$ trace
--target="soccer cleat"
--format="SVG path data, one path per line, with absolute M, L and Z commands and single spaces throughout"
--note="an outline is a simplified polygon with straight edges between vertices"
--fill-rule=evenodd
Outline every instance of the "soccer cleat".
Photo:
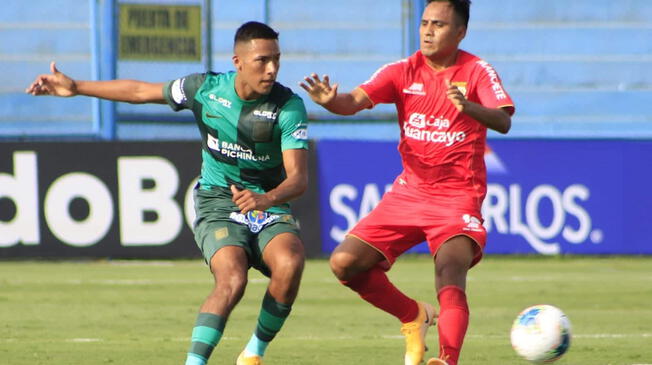
M 427 303 L 417 302 L 419 309 L 417 317 L 414 321 L 402 324 L 401 333 L 405 336 L 406 342 L 405 365 L 417 365 L 422 362 L 426 349 L 425 339 L 428 328 L 433 325 L 436 314 L 436 312 L 433 306 Z
M 427 363 L 426 365 L 447 365 L 449 364 L 445 361 L 441 359 L 437 358 L 431 358 Z
M 258 356 L 245 357 L 245 351 L 242 351 L 238 357 L 236 363 L 236 365 L 263 365 L 262 358 Z

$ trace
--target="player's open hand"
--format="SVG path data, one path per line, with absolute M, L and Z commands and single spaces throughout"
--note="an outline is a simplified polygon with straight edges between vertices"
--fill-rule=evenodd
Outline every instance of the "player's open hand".
M 447 89 L 446 93 L 448 98 L 455 106 L 459 112 L 464 112 L 468 102 L 466 98 L 462 92 L 458 87 L 452 84 L 450 80 L 445 81 Z
M 68 97 L 77 95 L 77 91 L 75 81 L 58 70 L 56 66 L 55 62 L 51 62 L 50 68 L 51 74 L 43 74 L 38 76 L 35 80 L 25 91 L 26 93 L 37 96 L 40 95 L 48 95 Z
M 233 195 L 232 201 L 236 204 L 241 211 L 241 213 L 245 214 L 253 210 L 265 211 L 271 207 L 272 203 L 269 199 L 265 194 L 259 194 L 246 189 L 244 190 L 239 190 L 232 184 L 230 188 Z
M 305 82 L 300 82 L 299 86 L 306 90 L 309 95 L 314 102 L 322 106 L 327 104 L 337 96 L 337 89 L 339 85 L 337 84 L 330 85 L 330 81 L 328 75 L 323 75 L 321 80 L 317 74 L 313 73 L 311 75 L 304 78 Z

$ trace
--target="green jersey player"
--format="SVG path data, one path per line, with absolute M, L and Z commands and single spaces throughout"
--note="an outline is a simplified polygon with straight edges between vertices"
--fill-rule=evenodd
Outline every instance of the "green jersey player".
M 191 346 L 186 358 L 186 365 L 204 365 L 222 336 L 229 315 L 244 293 L 249 267 L 254 267 L 271 278 L 263 300 L 255 331 L 236 361 L 238 365 L 261 364 L 267 346 L 281 328 L 297 295 L 304 264 L 304 250 L 288 202 L 302 194 L 307 187 L 307 116 L 302 99 L 287 88 L 276 82 L 280 64 L 278 33 L 264 23 L 250 22 L 242 25 L 236 32 L 233 61 L 235 72 L 194 74 L 165 83 L 151 83 L 132 80 L 76 81 L 58 71 L 53 62 L 50 74 L 40 75 L 26 90 L 29 94 L 63 96 L 86 95 L 110 100 L 134 103 L 167 103 L 175 110 L 188 109 L 193 112 L 202 137 L 202 162 L 201 175 L 195 193 L 195 238 L 214 277 L 215 285 L 201 307 L 192 333 Z

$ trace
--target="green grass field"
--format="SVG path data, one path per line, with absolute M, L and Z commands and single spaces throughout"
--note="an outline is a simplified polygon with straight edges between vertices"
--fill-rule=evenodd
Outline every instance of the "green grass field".
M 52 364 L 182 364 L 198 306 L 213 285 L 207 268 L 197 261 L 0 262 L 0 364 L 15 365 Z M 567 313 L 573 325 L 573 337 L 570 350 L 557 364 L 576 365 L 617 365 L 652 364 L 652 258 L 578 258 L 488 257 L 470 274 L 468 291 L 472 316 L 461 360 L 464 365 L 487 364 L 491 365 L 526 364 L 515 355 L 509 342 L 509 329 L 516 314 L 526 306 L 542 303 L 557 305 Z M 315 364 L 402 364 L 403 340 L 396 320 L 369 306 L 333 278 L 325 260 L 310 260 L 307 264 L 299 298 L 283 330 L 267 351 L 266 365 Z M 222 341 L 213 354 L 210 364 L 231 364 L 252 333 L 267 280 L 253 270 L 245 296 L 232 315 Z M 433 301 L 433 268 L 428 257 L 411 256 L 400 259 L 390 273 L 392 280 L 408 294 L 418 299 Z M 428 334 L 431 356 L 437 348 L 436 330 Z

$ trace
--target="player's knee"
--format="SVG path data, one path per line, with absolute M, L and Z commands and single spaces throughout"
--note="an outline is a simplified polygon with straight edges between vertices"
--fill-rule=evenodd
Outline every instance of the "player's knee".
M 468 269 L 468 265 L 465 265 L 452 262 L 454 263 L 449 263 L 436 265 L 435 270 L 436 281 L 443 285 L 455 285 L 463 287 L 465 285 Z
M 274 262 L 270 269 L 272 273 L 272 277 L 279 277 L 283 280 L 290 280 L 294 278 L 300 277 L 304 267 L 304 259 L 303 255 L 295 254 L 277 258 Z
M 247 277 L 242 275 L 229 275 L 231 276 L 219 277 L 216 282 L 211 295 L 216 296 L 223 298 L 227 298 L 231 300 L 235 299 L 237 301 L 244 293 L 247 283 Z
M 348 254 L 342 253 L 336 253 L 338 252 L 332 254 L 329 261 L 331 270 L 338 280 L 343 281 L 350 280 L 354 274 L 352 268 L 352 262 Z

